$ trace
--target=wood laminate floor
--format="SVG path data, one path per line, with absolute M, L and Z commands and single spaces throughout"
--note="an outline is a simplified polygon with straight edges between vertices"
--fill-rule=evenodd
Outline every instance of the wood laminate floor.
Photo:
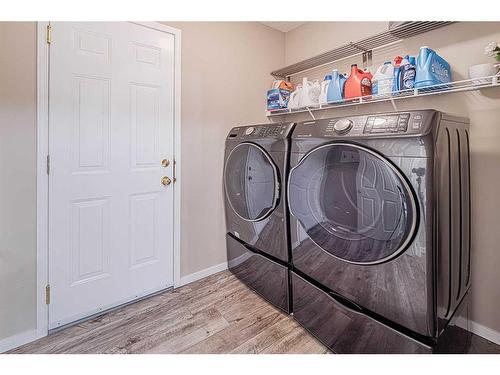
M 178 289 L 148 298 L 59 331 L 41 339 L 11 351 L 11 353 L 312 353 L 317 354 L 330 352 L 306 331 L 291 317 L 275 308 L 251 291 L 228 271 L 224 271 Z M 500 353 L 500 346 L 474 335 L 470 353 Z

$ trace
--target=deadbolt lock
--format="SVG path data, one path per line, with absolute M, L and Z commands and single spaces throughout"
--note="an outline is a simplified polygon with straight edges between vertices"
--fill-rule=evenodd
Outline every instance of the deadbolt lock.
M 170 165 L 170 161 L 167 159 L 163 159 L 161 162 L 162 167 L 168 167 Z
M 161 183 L 165 186 L 166 186 L 170 185 L 172 181 L 171 180 L 169 177 L 165 176 L 163 178 L 162 176 Z

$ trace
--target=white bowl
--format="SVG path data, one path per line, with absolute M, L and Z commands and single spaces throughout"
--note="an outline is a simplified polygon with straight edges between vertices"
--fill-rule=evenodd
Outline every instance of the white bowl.
M 497 70 L 496 66 L 492 63 L 488 63 L 484 64 L 480 64 L 472 66 L 469 67 L 469 78 L 471 79 L 475 79 L 494 76 L 497 74 Z M 477 83 L 481 83 L 483 82 L 478 82 L 474 81 Z M 484 80 L 480 80 L 478 81 L 482 81 Z

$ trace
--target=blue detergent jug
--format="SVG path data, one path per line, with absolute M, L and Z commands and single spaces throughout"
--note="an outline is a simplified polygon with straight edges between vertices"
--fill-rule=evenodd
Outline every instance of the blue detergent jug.
M 328 86 L 327 96 L 327 100 L 329 103 L 333 102 L 342 101 L 344 96 L 344 88 L 346 80 L 347 80 L 345 76 L 339 73 L 337 69 L 333 69 L 331 77 L 332 77 L 331 81 Z
M 433 50 L 426 46 L 422 46 L 416 61 L 416 70 L 415 87 L 418 88 L 447 83 L 451 82 L 451 71 L 449 63 L 441 57 Z
M 401 63 L 404 59 L 403 57 L 398 55 L 394 58 L 393 62 L 394 68 L 394 74 L 393 87 L 392 91 L 396 93 L 400 90 L 399 84 L 400 78 L 400 69 Z

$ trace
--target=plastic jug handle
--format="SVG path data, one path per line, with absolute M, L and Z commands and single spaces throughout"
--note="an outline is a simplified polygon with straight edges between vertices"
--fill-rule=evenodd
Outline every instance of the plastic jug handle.
M 272 89 L 276 89 L 279 88 L 279 87 L 281 83 L 281 81 L 279 80 L 274 80 L 272 85 Z

